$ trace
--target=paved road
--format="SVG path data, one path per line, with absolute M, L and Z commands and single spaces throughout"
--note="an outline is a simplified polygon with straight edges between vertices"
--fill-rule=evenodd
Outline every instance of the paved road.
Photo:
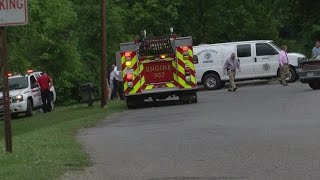
M 127 111 L 108 120 L 104 123 L 95 128 L 89 129 L 81 133 L 79 139 L 90 152 L 95 163 L 93 167 L 88 168 L 83 172 L 65 176 L 64 179 L 93 179 L 122 180 L 173 179 L 177 180 L 188 179 L 224 179 L 275 180 L 320 180 L 320 174 L 320 91 L 313 91 L 306 85 L 296 83 L 286 87 L 278 85 L 270 85 L 251 87 L 242 87 L 235 93 L 230 93 L 225 90 L 217 91 L 207 91 L 199 93 L 199 103 L 188 105 L 178 105 L 148 108 Z

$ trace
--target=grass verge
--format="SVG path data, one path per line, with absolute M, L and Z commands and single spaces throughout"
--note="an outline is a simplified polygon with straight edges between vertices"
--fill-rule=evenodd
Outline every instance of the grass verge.
M 123 111 L 125 107 L 124 103 L 116 102 L 109 105 L 104 109 L 99 108 L 97 104 L 95 108 L 89 108 L 81 106 L 76 106 L 61 108 L 59 108 L 53 112 L 45 114 L 38 114 L 29 118 L 20 118 L 12 121 L 13 145 L 13 154 L 4 154 L 4 132 L 3 121 L 0 121 L 0 137 L 1 141 L 0 148 L 2 151 L 0 153 L 0 180 L 28 180 L 57 179 L 64 173 L 68 171 L 79 170 L 91 164 L 88 154 L 84 151 L 79 143 L 75 140 L 74 136 L 77 130 L 81 128 L 93 126 L 98 122 L 102 120 L 110 114 Z

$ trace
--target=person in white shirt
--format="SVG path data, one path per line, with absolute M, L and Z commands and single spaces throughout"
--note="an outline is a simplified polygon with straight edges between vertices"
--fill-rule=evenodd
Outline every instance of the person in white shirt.
M 109 75 L 109 80 L 111 92 L 113 89 L 113 81 L 115 73 L 114 74 L 115 65 L 112 65 L 110 69 L 110 71 L 111 71 Z
M 112 84 L 113 88 L 112 89 L 111 100 L 113 100 L 119 96 L 121 100 L 124 100 L 123 92 L 121 88 L 122 88 L 122 81 L 120 76 L 120 72 L 118 71 L 116 66 L 114 65 L 112 65 L 112 69 L 114 70 L 110 73 L 110 81 L 111 81 L 113 85 Z

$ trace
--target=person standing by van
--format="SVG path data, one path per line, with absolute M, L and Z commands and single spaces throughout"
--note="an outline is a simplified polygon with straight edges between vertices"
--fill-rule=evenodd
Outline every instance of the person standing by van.
M 237 89 L 235 82 L 235 77 L 237 68 L 238 69 L 240 73 L 241 71 L 240 67 L 240 63 L 237 59 L 236 61 L 236 57 L 235 53 L 232 53 L 230 58 L 227 59 L 224 65 L 224 71 L 225 75 L 227 73 L 229 77 L 230 84 L 229 85 L 228 91 L 231 92 L 235 92 Z
M 315 46 L 312 50 L 312 58 L 314 58 L 320 55 L 320 41 L 316 41 L 316 45 Z
M 289 62 L 287 54 L 287 51 L 288 49 L 286 45 L 283 45 L 282 48 L 281 52 L 279 54 L 279 64 L 280 72 L 281 78 L 280 76 L 281 84 L 284 86 L 288 86 L 287 81 L 286 83 L 286 78 L 288 77 L 290 72 L 289 71 Z
M 44 71 L 38 79 L 37 77 L 37 81 L 40 87 L 41 92 L 42 104 L 43 102 L 42 108 L 44 113 L 51 112 L 52 108 L 51 103 L 52 99 L 51 98 L 51 94 L 50 90 L 53 85 L 52 80 L 52 78 L 45 72 Z

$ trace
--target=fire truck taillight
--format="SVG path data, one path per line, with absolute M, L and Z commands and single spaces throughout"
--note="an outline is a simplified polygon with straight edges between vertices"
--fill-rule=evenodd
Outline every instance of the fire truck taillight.
M 183 48 L 182 46 L 183 54 L 184 58 L 185 57 L 189 55 L 189 52 L 188 54 L 189 47 L 185 46 Z
M 133 52 L 125 52 L 125 55 L 126 61 L 130 61 L 131 59 L 131 53 Z
M 132 81 L 133 77 L 133 75 L 131 74 L 126 74 L 127 78 L 127 80 Z
M 189 66 L 189 65 L 186 64 L 185 67 L 185 77 L 187 82 L 191 82 L 191 70 Z
M 125 57 L 131 57 L 131 52 L 125 52 Z
M 182 47 L 183 51 L 188 51 L 190 49 L 186 46 Z
M 190 59 L 189 58 L 189 54 L 188 50 L 189 52 L 189 47 L 185 46 L 183 47 L 182 48 L 183 52 L 182 56 L 183 54 L 183 59 L 186 60 Z
M 133 88 L 133 74 L 129 73 L 130 74 L 126 74 L 126 78 L 128 82 L 128 86 L 129 88 Z

